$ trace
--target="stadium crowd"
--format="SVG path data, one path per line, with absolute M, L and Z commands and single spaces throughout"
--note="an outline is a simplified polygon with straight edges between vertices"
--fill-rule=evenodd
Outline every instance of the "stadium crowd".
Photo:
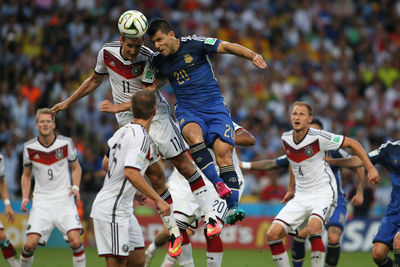
M 250 1 L 172 0 L 122 1 L 100 0 L 2 0 L 0 6 L 0 110 L 0 151 L 5 157 L 7 182 L 12 200 L 21 198 L 20 181 L 22 170 L 22 144 L 35 136 L 35 110 L 42 107 L 50 107 L 66 98 L 93 72 L 97 54 L 103 43 L 120 38 L 115 22 L 124 10 L 135 9 L 142 11 L 148 19 L 164 16 L 183 35 L 194 34 L 215 37 L 241 44 L 263 55 L 270 62 L 267 71 L 257 70 L 248 62 L 226 55 L 213 58 L 215 72 L 233 119 L 256 137 L 256 146 L 249 148 L 240 148 L 240 158 L 247 161 L 276 157 L 283 154 L 280 137 L 281 133 L 289 128 L 289 106 L 294 100 L 308 101 L 314 108 L 316 116 L 323 122 L 325 129 L 358 139 L 368 152 L 386 139 L 400 139 L 400 1 L 343 0 L 335 1 L 278 1 L 258 0 Z M 101 187 L 104 174 L 101 168 L 101 160 L 104 154 L 106 141 L 118 127 L 113 115 L 101 113 L 97 108 L 103 99 L 112 99 L 109 81 L 105 81 L 97 91 L 57 116 L 57 128 L 60 133 L 72 137 L 78 151 L 83 171 L 81 188 L 83 198 L 92 199 Z M 265 187 L 270 177 L 281 173 L 248 172 L 244 173 L 248 183 L 244 194 L 260 196 L 260 184 Z M 389 182 L 382 182 L 371 197 L 379 207 L 387 204 L 390 187 Z M 163 90 L 171 105 L 175 102 L 171 89 L 167 84 Z M 348 172 L 345 181 L 351 191 L 353 175 Z M 147 37 L 146 44 L 152 47 Z M 378 207 L 374 215 L 379 216 Z

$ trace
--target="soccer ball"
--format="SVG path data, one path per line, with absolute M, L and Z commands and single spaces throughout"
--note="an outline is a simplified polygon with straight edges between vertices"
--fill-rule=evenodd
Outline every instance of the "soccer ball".
M 121 15 L 118 22 L 118 26 L 120 33 L 122 36 L 130 39 L 137 38 L 141 38 L 146 32 L 148 27 L 148 23 L 146 18 L 141 12 L 134 10 L 128 10 Z

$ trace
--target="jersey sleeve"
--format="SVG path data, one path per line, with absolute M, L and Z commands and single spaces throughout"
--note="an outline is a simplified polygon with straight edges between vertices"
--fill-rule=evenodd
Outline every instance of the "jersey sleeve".
M 373 165 L 374 164 L 380 164 L 384 165 L 384 157 L 382 155 L 384 154 L 384 150 L 380 149 L 376 149 L 368 153 L 368 157 L 369 157 Z
M 127 137 L 126 144 L 128 153 L 125 158 L 124 167 L 133 168 L 137 169 L 141 171 L 145 165 L 146 157 L 149 151 L 149 138 L 147 135 L 143 134 L 137 134 L 137 132 L 134 136 L 133 131 L 131 132 L 133 133 L 128 136 Z
M 0 180 L 4 178 L 5 174 L 5 170 L 4 159 L 2 155 L 0 153 Z
M 340 148 L 344 141 L 344 136 L 342 135 L 338 135 L 322 130 L 321 130 L 317 132 L 320 144 L 322 150 L 326 151 L 331 150 L 337 150 Z
M 202 49 L 205 54 L 209 54 L 216 53 L 217 51 L 217 49 L 221 41 L 215 38 L 207 37 L 206 36 L 202 44 Z
M 243 127 L 239 125 L 232 121 L 235 133 L 237 130 L 238 132 L 238 130 L 243 128 Z
M 157 69 L 152 66 L 152 62 L 151 59 L 147 59 L 146 62 L 143 73 L 141 81 L 147 83 L 153 83 L 156 79 Z
M 286 168 L 289 167 L 289 160 L 287 159 L 287 155 L 283 155 L 279 157 L 274 160 L 277 165 L 282 168 Z
M 71 138 L 68 138 L 68 160 L 69 162 L 73 162 L 77 160 L 77 151 L 75 147 Z
M 23 152 L 23 165 L 24 167 L 28 167 L 32 166 L 32 163 L 29 156 L 28 150 L 26 145 L 24 145 Z
M 343 149 L 338 149 L 340 150 L 334 150 L 329 152 L 333 159 L 334 158 L 347 158 L 351 157 L 351 155 Z
M 104 57 L 104 48 L 100 50 L 97 57 L 97 61 L 95 69 L 95 73 L 101 75 L 108 74 L 108 72 L 107 68 L 105 64 Z

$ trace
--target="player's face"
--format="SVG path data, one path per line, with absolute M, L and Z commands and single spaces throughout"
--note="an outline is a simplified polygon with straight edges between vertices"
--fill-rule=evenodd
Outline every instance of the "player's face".
M 143 38 L 137 38 L 133 39 L 125 38 L 125 40 L 122 39 L 122 37 L 120 37 L 120 42 L 122 46 L 121 51 L 121 53 L 124 59 L 127 60 L 135 60 L 139 53 L 142 45 L 143 43 Z
M 294 107 L 292 111 L 291 118 L 292 126 L 295 131 L 299 131 L 303 130 L 308 127 L 312 119 L 312 116 L 310 115 L 308 110 L 307 107 L 298 105 Z
M 163 33 L 160 30 L 156 32 L 151 39 L 155 47 L 159 52 L 162 56 L 167 56 L 172 54 L 176 52 L 176 48 L 175 50 L 174 47 L 175 36 L 173 31 L 171 31 L 167 34 Z
M 36 127 L 38 131 L 40 136 L 46 137 L 52 135 L 54 132 L 55 127 L 55 123 L 51 115 L 49 114 L 40 114 L 37 119 L 36 123 Z

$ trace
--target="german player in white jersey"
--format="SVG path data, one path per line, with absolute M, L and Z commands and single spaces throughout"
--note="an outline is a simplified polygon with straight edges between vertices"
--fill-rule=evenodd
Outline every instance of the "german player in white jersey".
M 143 35 L 147 28 L 147 20 L 139 11 L 130 10 L 121 15 L 119 20 L 120 40 L 116 42 L 105 44 L 98 54 L 96 67 L 94 73 L 66 100 L 52 107 L 53 114 L 65 109 L 74 102 L 94 91 L 103 81 L 108 74 L 111 85 L 114 104 L 105 99 L 100 105 L 100 111 L 116 114 L 120 128 L 133 120 L 132 114 L 129 110 L 131 96 L 143 90 L 142 83 L 154 83 L 154 86 L 159 85 L 149 63 L 153 53 L 150 49 L 143 45 L 144 40 L 142 35 L 131 36 L 136 28 L 135 24 L 130 25 L 130 18 L 135 17 L 137 13 L 141 14 L 138 20 L 143 27 Z M 188 148 L 181 135 L 179 128 L 170 115 L 170 108 L 161 93 L 157 92 L 157 112 L 152 122 L 149 135 L 153 145 L 157 148 L 152 150 L 150 165 L 146 172 L 147 176 L 156 192 L 172 205 L 172 199 L 165 183 L 165 176 L 162 169 L 158 163 L 158 152 L 163 158 L 168 159 L 189 182 L 196 199 L 206 215 L 209 228 L 219 232 L 211 209 L 207 204 L 207 191 L 203 179 L 186 153 Z M 172 253 L 173 248 L 179 245 L 182 239 L 179 235 L 179 230 L 172 215 L 171 217 L 163 218 L 164 225 L 170 230 L 171 238 L 171 245 L 170 252 Z M 230 190 L 222 185 L 218 193 L 222 197 L 226 197 Z
M 199 226 L 204 217 L 204 214 L 191 193 L 190 189 L 188 184 L 183 182 L 185 179 L 175 168 L 168 179 L 168 185 L 175 204 L 174 209 L 175 217 L 184 239 L 182 245 L 182 253 L 176 258 L 172 258 L 167 254 L 161 267 L 169 267 L 174 265 L 178 259 L 180 265 L 185 267 L 194 266 L 194 262 L 192 256 L 192 249 L 187 232 L 190 234 Z M 207 246 L 207 266 L 212 267 L 221 266 L 223 254 L 223 244 L 220 236 L 212 237 L 208 237 L 205 228 L 205 235 Z M 229 211 L 226 200 L 220 199 L 217 194 L 211 181 L 205 180 L 211 196 L 209 202 L 212 206 L 221 228 L 222 229 Z M 235 133 L 235 145 L 246 146 L 250 146 L 255 144 L 255 139 L 253 135 L 245 129 L 233 122 Z M 167 235 L 163 230 L 158 233 L 156 237 L 146 250 L 146 267 L 150 266 L 150 263 L 157 249 L 165 244 Z M 239 200 L 245 187 L 245 181 L 239 166 L 239 161 L 235 149 L 233 151 L 233 165 L 238 175 L 239 183 Z M 211 148 L 209 150 L 215 162 L 215 156 Z
M 143 266 L 145 261 L 144 250 L 144 241 L 141 229 L 133 213 L 133 200 L 137 189 L 154 201 L 162 216 L 169 215 L 171 211 L 169 206 L 147 183 L 143 177 L 150 161 L 150 140 L 148 134 L 149 128 L 156 111 L 155 107 L 156 97 L 152 92 L 142 91 L 133 95 L 131 102 L 134 120 L 118 130 L 108 141 L 109 151 L 109 156 L 106 155 L 103 164 L 107 172 L 103 187 L 97 195 L 92 208 L 91 216 L 94 220 L 94 225 L 98 255 L 106 258 L 107 266 L 125 266 L 129 255 L 129 266 Z
M 77 157 L 77 153 L 75 148 L 71 139 L 60 135 L 55 135 L 54 130 L 56 126 L 49 108 L 38 109 L 36 115 L 36 127 L 40 136 L 25 143 L 23 153 L 23 162 L 24 166 L 21 183 L 23 201 L 22 199 L 21 210 L 26 212 L 30 194 L 32 173 L 35 180 L 35 186 L 33 191 L 32 206 L 30 211 L 26 235 L 26 241 L 21 253 L 21 267 L 32 266 L 34 250 L 38 244 L 45 245 L 55 225 L 64 235 L 64 237 L 69 243 L 73 252 L 73 266 L 77 267 L 86 266 L 86 259 L 83 245 L 80 240 L 80 235 L 83 231 L 75 203 L 75 199 L 80 200 L 79 187 L 82 172 Z M 71 167 L 72 173 L 72 186 L 70 175 L 69 167 Z
M 7 185 L 5 179 L 5 169 L 4 158 L 2 154 L 0 154 L 0 193 L 2 198 L 4 202 L 5 210 L 6 217 L 8 222 L 14 222 L 15 216 L 14 210 L 12 209 L 10 201 L 8 197 L 8 190 Z M 4 257 L 8 264 L 12 267 L 20 267 L 19 262 L 16 256 L 16 251 L 13 245 L 10 241 L 5 234 L 3 225 L 0 220 L 0 247 L 2 251 Z
M 311 263 L 313 267 L 322 267 L 324 263 L 324 255 L 325 249 L 321 237 L 322 230 L 334 209 L 336 205 L 337 193 L 335 178 L 328 164 L 323 160 L 326 151 L 342 148 L 351 148 L 355 154 L 361 158 L 368 172 L 368 177 L 375 179 L 379 178 L 379 174 L 372 164 L 359 142 L 351 138 L 321 130 L 317 130 L 309 127 L 312 120 L 312 108 L 307 102 L 294 102 L 291 113 L 291 122 L 293 130 L 282 134 L 282 140 L 285 151 L 290 163 L 289 171 L 295 175 L 295 195 L 277 215 L 267 233 L 267 237 L 276 267 L 290 266 L 289 259 L 284 246 L 282 240 L 290 231 L 295 232 L 306 227 L 311 245 Z

